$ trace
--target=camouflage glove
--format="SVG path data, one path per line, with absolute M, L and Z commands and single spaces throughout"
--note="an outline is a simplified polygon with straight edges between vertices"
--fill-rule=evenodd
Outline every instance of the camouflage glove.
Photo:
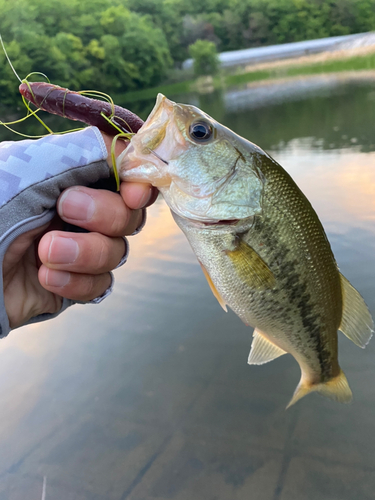
M 17 142 L 0 142 L 0 299 L 0 337 L 6 336 L 10 329 L 4 303 L 3 280 L 3 265 L 4 256 L 11 243 L 20 235 L 49 223 L 56 214 L 55 207 L 57 198 L 65 188 L 75 185 L 89 185 L 110 176 L 110 170 L 106 161 L 107 151 L 102 136 L 97 128 L 91 127 L 81 131 L 60 135 L 53 135 L 37 140 L 28 140 Z M 59 312 L 55 314 L 42 314 L 31 319 L 30 323 L 52 318 L 71 305 L 74 301 L 64 298 Z M 110 293 L 112 285 L 103 296 L 93 301 L 98 302 Z

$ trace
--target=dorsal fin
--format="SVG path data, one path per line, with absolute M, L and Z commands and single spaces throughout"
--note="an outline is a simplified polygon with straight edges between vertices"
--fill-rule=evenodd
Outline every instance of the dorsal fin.
M 259 330 L 255 329 L 253 335 L 253 340 L 248 360 L 248 364 L 260 365 L 271 361 L 277 358 L 286 353 L 285 351 L 274 344 L 266 338 L 263 335 Z
M 371 339 L 374 328 L 374 324 L 369 311 L 363 299 L 359 293 L 341 273 L 340 273 L 343 302 L 343 309 L 341 322 L 339 330 L 357 345 L 363 349 Z
M 264 261 L 255 250 L 244 241 L 240 241 L 237 247 L 233 250 L 227 250 L 226 253 L 229 257 L 240 279 L 253 289 L 269 289 L 275 287 L 275 278 L 272 272 Z
M 209 285 L 212 292 L 215 297 L 218 301 L 220 305 L 223 309 L 226 313 L 227 311 L 226 303 L 224 300 L 212 281 L 212 280 L 208 272 L 202 263 L 200 262 L 201 267 Z

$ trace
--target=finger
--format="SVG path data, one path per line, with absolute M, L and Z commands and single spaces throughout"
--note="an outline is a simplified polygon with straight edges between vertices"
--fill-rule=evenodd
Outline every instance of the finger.
M 158 195 L 158 190 L 149 184 L 137 183 L 123 182 L 120 186 L 120 192 L 123 199 L 125 203 L 129 208 L 133 209 L 144 208 L 150 206 L 156 199 Z
M 64 191 L 58 200 L 57 209 L 60 216 L 63 220 L 91 231 L 98 232 L 112 237 L 128 235 L 132 233 L 141 222 L 142 216 L 141 211 L 133 211 L 128 208 L 119 194 L 104 190 L 97 190 L 79 186 L 70 188 Z
M 154 203 L 158 195 L 158 190 L 149 184 L 139 183 L 132 183 L 124 182 L 121 184 L 120 191 L 122 196 L 127 206 L 132 209 L 144 208 Z M 103 137 L 104 142 L 108 152 L 107 162 L 111 168 L 112 164 L 111 150 L 113 141 L 113 137 L 105 133 L 101 132 Z M 117 140 L 115 146 L 115 154 L 116 158 L 125 150 L 129 143 L 129 141 L 123 140 Z
M 67 298 L 72 300 L 86 302 L 101 296 L 107 290 L 111 283 L 111 277 L 109 273 L 94 275 L 76 274 L 65 271 L 61 271 L 48 268 L 43 265 L 39 268 L 38 276 L 40 284 L 47 290 L 59 296 Z
M 127 250 L 124 238 L 110 238 L 99 233 L 72 233 L 57 231 L 52 231 L 47 233 L 41 238 L 38 249 L 40 261 L 49 268 L 64 271 L 86 274 L 101 274 L 109 271 L 115 268 L 119 263 Z

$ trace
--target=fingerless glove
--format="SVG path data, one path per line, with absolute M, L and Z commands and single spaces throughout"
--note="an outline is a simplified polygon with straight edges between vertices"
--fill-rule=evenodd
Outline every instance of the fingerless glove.
M 16 142 L 0 142 L 0 337 L 6 336 L 10 329 L 4 303 L 3 280 L 3 258 L 10 244 L 20 235 L 43 225 L 51 220 L 56 212 L 56 202 L 61 192 L 68 187 L 75 185 L 89 185 L 110 176 L 110 170 L 106 161 L 107 151 L 102 136 L 96 127 L 90 127 L 81 131 L 58 135 L 51 135 L 38 140 L 27 140 Z M 49 319 L 57 315 L 74 302 L 68 299 L 63 299 L 62 308 L 57 314 L 42 314 L 31 319 L 29 323 Z M 112 286 L 102 297 L 95 300 L 98 302 L 110 293 Z

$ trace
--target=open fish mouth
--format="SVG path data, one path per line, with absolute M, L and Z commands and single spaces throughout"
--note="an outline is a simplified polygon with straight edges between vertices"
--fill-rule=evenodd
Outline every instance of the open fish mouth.
M 179 214 L 175 214 L 184 219 L 185 219 L 194 225 L 198 226 L 207 227 L 216 226 L 214 227 L 221 226 L 233 226 L 237 224 L 242 220 L 240 219 L 226 219 L 218 220 L 214 219 L 210 220 L 209 219 L 203 220 L 197 219 L 192 217 L 186 216 Z
M 214 222 L 203 222 L 204 225 L 234 225 L 238 223 L 239 221 L 239 219 L 231 219 L 229 220 L 221 220 Z

